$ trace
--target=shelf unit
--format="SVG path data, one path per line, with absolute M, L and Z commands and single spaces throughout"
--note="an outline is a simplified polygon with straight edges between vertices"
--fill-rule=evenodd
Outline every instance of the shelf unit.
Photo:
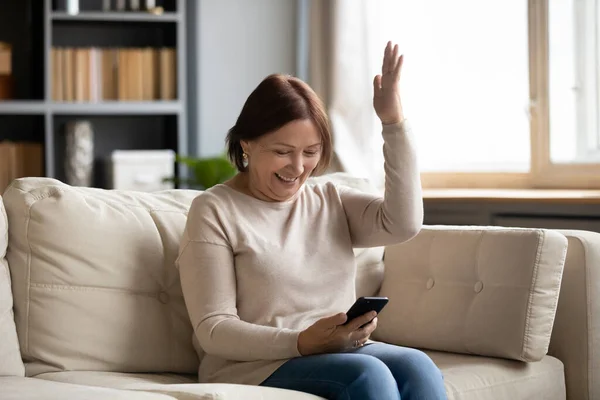
M 73 15 L 56 11 L 51 13 L 50 20 L 57 21 L 109 21 L 138 22 L 157 22 L 161 23 L 168 22 L 180 22 L 181 18 L 181 14 L 177 12 L 168 12 L 158 15 L 142 12 L 95 12 L 93 11 L 83 12 Z
M 80 13 L 73 15 L 53 8 L 53 0 L 24 0 L 21 6 L 26 19 L 34 20 L 27 32 L 28 38 L 13 48 L 15 61 L 13 65 L 17 69 L 20 49 L 30 49 L 28 63 L 21 61 L 23 65 L 38 65 L 33 60 L 39 60 L 42 65 L 38 70 L 30 66 L 31 71 L 20 75 L 15 71 L 15 80 L 23 82 L 34 79 L 29 88 L 17 90 L 18 99 L 7 101 L 0 100 L 0 120 L 5 122 L 0 128 L 0 140 L 20 138 L 42 141 L 44 150 L 45 176 L 66 180 L 63 166 L 64 144 L 63 126 L 68 121 L 78 119 L 90 120 L 94 129 L 95 169 L 93 186 L 107 188 L 110 153 L 118 149 L 170 149 L 181 155 L 188 155 L 188 140 L 186 108 L 186 33 L 185 0 L 163 0 L 165 11 L 161 16 L 147 12 L 117 11 L 104 12 L 94 8 L 99 6 L 99 0 L 80 0 Z M 52 58 L 51 53 L 53 46 L 78 47 L 174 47 L 176 63 L 176 98 L 172 100 L 72 102 L 54 101 L 52 91 Z M 6 26 L 4 30 L 0 27 L 0 41 L 12 39 L 2 37 L 9 35 L 10 27 Z M 180 165 L 176 165 L 176 175 L 183 176 L 185 172 Z M 11 22 L 5 17 L 0 17 L 0 24 Z M 22 22 L 14 21 L 13 26 L 23 26 Z M 29 116 L 35 122 L 25 123 Z

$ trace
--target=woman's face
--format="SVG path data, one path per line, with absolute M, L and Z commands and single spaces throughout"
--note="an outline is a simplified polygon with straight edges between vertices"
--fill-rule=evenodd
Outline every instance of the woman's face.
M 310 175 L 317 165 L 321 156 L 321 137 L 314 123 L 309 118 L 290 122 L 274 132 L 265 135 L 253 141 L 242 141 L 242 147 L 248 157 L 249 188 L 252 194 L 263 200 L 272 201 L 284 201 L 290 199 L 298 190 Z

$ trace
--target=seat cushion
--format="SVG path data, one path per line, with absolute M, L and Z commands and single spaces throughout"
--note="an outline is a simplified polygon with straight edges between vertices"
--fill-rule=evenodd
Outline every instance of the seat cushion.
M 449 400 L 524 400 L 528 399 L 565 400 L 566 396 L 564 373 L 563 365 L 558 359 L 548 356 L 537 362 L 525 363 L 513 360 L 428 351 L 430 357 L 442 371 Z
M 13 307 L 13 297 L 12 293 L 10 272 L 6 258 L 6 253 L 8 242 L 8 222 L 2 199 L 0 195 L 0 376 L 24 376 L 25 371 L 20 352 L 14 318 Z
M 93 387 L 48 381 L 34 378 L 16 377 L 0 377 L 0 398 L 3 400 L 68 400 L 104 400 L 108 399 L 115 400 L 177 400 L 177 398 L 166 394 L 135 391 L 120 390 L 97 387 Z
M 562 362 L 552 357 L 544 357 L 542 361 L 530 363 L 501 359 L 436 352 L 427 352 L 443 372 L 449 400 L 519 400 L 524 399 L 565 400 L 565 387 Z M 140 390 L 165 393 L 177 397 L 179 392 L 198 395 L 200 399 L 212 399 L 217 398 L 227 400 L 256 399 L 267 400 L 274 399 L 299 400 L 320 399 L 320 397 L 292 391 L 283 391 L 278 389 L 228 384 L 195 384 L 194 377 L 169 374 L 133 374 L 102 372 L 67 371 L 55 373 L 48 373 L 36 376 L 36 378 L 60 382 L 120 389 Z
M 526 228 L 425 226 L 416 237 L 405 243 L 387 247 L 385 255 L 385 275 L 380 294 L 391 299 L 379 317 L 379 325 L 374 335 L 374 339 L 404 346 L 456 353 L 508 358 L 523 361 L 539 361 L 547 354 L 557 307 L 567 247 L 567 238 L 556 231 Z
M 166 394 L 182 400 L 194 399 L 205 400 L 279 400 L 283 399 L 290 400 L 322 400 L 321 397 L 299 392 L 266 387 L 228 384 L 200 384 L 191 376 L 187 376 L 171 374 L 133 374 L 104 372 L 64 371 L 66 372 L 48 373 L 35 376 L 41 380 L 46 380 L 83 385 L 96 386 L 119 389 L 138 390 L 149 392 Z

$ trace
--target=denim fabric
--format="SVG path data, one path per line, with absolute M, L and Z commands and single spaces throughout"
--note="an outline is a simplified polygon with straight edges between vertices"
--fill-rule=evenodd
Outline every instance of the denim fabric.
M 441 372 L 428 356 L 419 350 L 381 343 L 372 343 L 354 350 L 342 353 L 324 354 L 295 358 L 288 361 L 260 385 L 294 390 L 309 393 L 329 399 L 350 400 L 442 400 L 447 399 Z

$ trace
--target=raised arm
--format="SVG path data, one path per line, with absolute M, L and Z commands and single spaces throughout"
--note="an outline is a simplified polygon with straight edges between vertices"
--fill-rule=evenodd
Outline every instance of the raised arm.
M 177 263 L 179 268 L 183 294 L 195 335 L 202 349 L 208 354 L 215 355 L 229 360 L 246 361 L 285 359 L 300 356 L 297 347 L 297 341 L 300 331 L 263 326 L 242 321 L 237 313 L 236 302 L 236 282 L 233 253 L 218 232 L 218 227 L 213 218 L 191 210 Z
M 408 240 L 417 234 L 421 228 L 423 220 L 423 205 L 421 184 L 412 132 L 403 114 L 400 96 L 399 83 L 404 56 L 398 56 L 398 46 L 387 42 L 382 65 L 382 74 L 375 76 L 373 106 L 382 124 L 384 143 L 383 147 L 385 178 L 385 190 L 383 198 L 348 189 L 340 189 L 340 195 L 347 217 L 354 247 L 381 246 Z

